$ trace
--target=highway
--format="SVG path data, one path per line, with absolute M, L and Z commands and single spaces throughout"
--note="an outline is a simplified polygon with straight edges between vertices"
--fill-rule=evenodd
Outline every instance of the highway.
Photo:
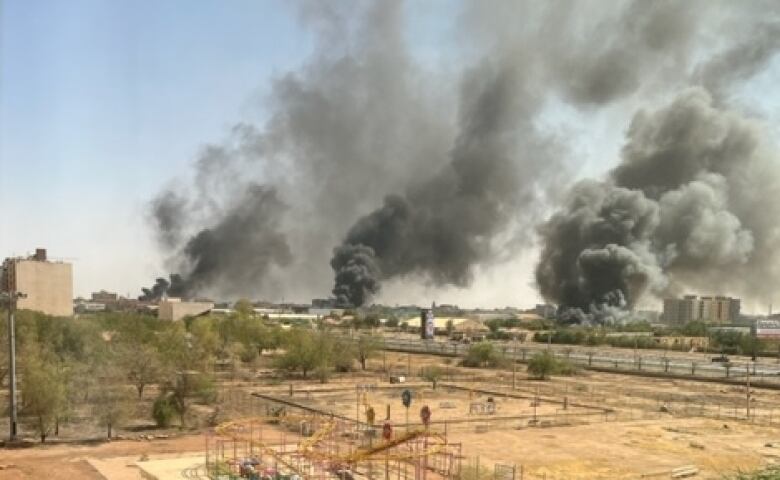
M 565 359 L 578 366 L 587 368 L 615 370 L 638 373 L 653 373 L 671 375 L 699 377 L 711 379 L 727 379 L 733 381 L 746 381 L 749 372 L 751 381 L 780 385 L 780 364 L 776 360 L 762 359 L 754 362 L 748 357 L 730 357 L 729 363 L 715 362 L 711 361 L 717 354 L 692 353 L 642 349 L 633 350 L 600 346 L 594 347 L 497 341 L 491 341 L 506 357 L 523 362 L 528 360 L 534 354 L 546 350 L 551 352 L 557 358 Z M 385 348 L 396 351 L 458 356 L 464 356 L 471 345 L 443 340 L 423 340 L 418 338 L 387 335 L 384 338 Z

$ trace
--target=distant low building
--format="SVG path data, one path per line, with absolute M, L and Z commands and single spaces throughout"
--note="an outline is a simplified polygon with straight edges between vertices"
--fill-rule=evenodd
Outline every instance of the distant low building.
M 333 298 L 326 298 L 324 299 L 320 298 L 318 299 L 312 299 L 311 303 L 311 307 L 317 309 L 331 309 L 336 307 L 336 300 Z
M 455 338 L 484 339 L 485 336 L 490 330 L 485 324 L 477 320 L 469 319 L 465 319 L 453 324 L 453 331 L 452 336 Z
M 23 293 L 25 297 L 19 298 L 16 304 L 16 308 L 30 310 L 56 316 L 73 316 L 73 273 L 71 264 L 58 261 L 48 261 L 46 249 L 38 248 L 33 256 L 25 257 L 7 258 L 3 263 L 0 273 L 0 291 L 6 292 L 10 291 Z
M 555 306 L 548 304 L 537 304 L 534 309 L 534 313 L 545 319 L 550 319 L 555 318 L 556 310 Z
M 74 309 L 78 313 L 100 312 L 107 310 L 106 304 L 97 302 L 77 302 Z
M 517 320 L 521 323 L 533 323 L 542 321 L 546 318 L 536 313 L 521 313 L 517 315 Z
M 98 303 L 105 303 L 103 304 L 117 302 L 120 296 L 116 293 L 110 292 L 103 290 L 98 291 L 100 292 L 93 292 L 91 295 L 91 301 Z
M 162 320 L 177 321 L 189 316 L 198 316 L 208 314 L 214 307 L 214 302 L 208 302 L 184 301 L 178 298 L 169 298 L 160 301 L 158 311 L 158 318 Z

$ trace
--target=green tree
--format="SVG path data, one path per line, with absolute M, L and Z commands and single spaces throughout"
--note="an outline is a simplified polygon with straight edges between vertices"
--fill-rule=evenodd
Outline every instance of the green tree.
M 169 392 L 162 392 L 154 401 L 152 411 L 152 416 L 155 422 L 158 427 L 167 428 L 171 423 L 176 412 L 173 406 Z
M 24 366 L 21 384 L 22 398 L 22 415 L 30 420 L 43 443 L 56 426 L 58 419 L 64 414 L 67 407 L 67 385 L 64 378 L 60 373 L 55 362 L 43 358 L 37 354 L 27 356 Z
M 683 326 L 680 330 L 680 333 L 685 336 L 707 336 L 707 326 L 705 322 L 699 321 L 690 321 Z
M 436 390 L 438 382 L 444 374 L 444 371 L 438 366 L 434 366 L 423 367 L 422 373 L 422 377 L 427 381 L 432 382 L 432 389 Z
M 287 333 L 284 345 L 285 353 L 277 358 L 277 368 L 295 371 L 300 370 L 304 378 L 312 371 L 325 362 L 330 354 L 330 349 L 323 349 L 325 343 L 319 340 L 313 331 L 298 328 L 294 328 Z
M 544 380 L 558 371 L 558 361 L 551 353 L 544 351 L 545 352 L 536 353 L 529 359 L 527 369 L 528 373 L 533 377 L 537 379 Z
M 361 335 L 358 340 L 356 346 L 356 357 L 360 364 L 362 370 L 366 370 L 366 361 L 376 356 L 383 347 L 383 342 L 382 338 L 374 335 Z
M 246 299 L 240 299 L 235 303 L 234 308 L 235 312 L 240 316 L 246 318 L 252 316 L 254 313 L 254 306 L 250 300 Z
M 471 346 L 463 360 L 461 362 L 462 365 L 467 367 L 488 368 L 495 368 L 503 365 L 507 362 L 501 353 L 497 351 L 492 343 L 488 342 L 480 342 Z
M 349 372 L 353 370 L 353 365 L 357 355 L 357 350 L 354 344 L 347 339 L 342 339 L 334 338 L 333 356 L 332 360 L 333 366 L 337 372 Z
M 124 370 L 127 379 L 134 385 L 139 399 L 143 398 L 143 394 L 146 386 L 159 382 L 162 375 L 162 367 L 159 351 L 151 345 L 145 344 L 138 344 L 134 345 L 126 344 L 122 344 L 115 350 L 116 360 L 117 364 Z
M 132 395 L 132 387 L 125 386 L 122 369 L 107 362 L 99 370 L 98 378 L 101 383 L 94 396 L 91 403 L 93 415 L 106 430 L 108 440 L 112 438 L 113 429 L 125 419 L 130 410 L 129 399 Z
M 541 380 L 547 379 L 552 375 L 569 375 L 574 374 L 576 370 L 571 363 L 564 359 L 557 359 L 554 355 L 547 351 L 543 351 L 532 356 L 528 363 L 527 370 L 532 377 Z
M 213 380 L 210 375 L 195 371 L 181 371 L 176 374 L 174 379 L 165 385 L 162 396 L 167 399 L 160 404 L 165 408 L 165 403 L 173 409 L 179 417 L 180 423 L 180 428 L 186 427 L 186 416 L 193 402 L 199 400 L 204 403 L 210 403 L 214 401 L 216 397 L 216 390 Z

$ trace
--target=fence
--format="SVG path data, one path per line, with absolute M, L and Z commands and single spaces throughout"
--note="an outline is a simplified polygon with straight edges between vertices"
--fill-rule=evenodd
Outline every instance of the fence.
M 495 346 L 508 358 L 520 362 L 527 362 L 534 354 L 548 350 L 555 358 L 564 359 L 577 366 L 593 369 L 682 378 L 706 379 L 739 383 L 744 383 L 749 375 L 752 382 L 758 385 L 780 388 L 780 365 L 766 362 L 727 362 L 721 363 L 696 359 L 685 358 L 678 355 L 669 356 L 637 351 L 630 355 L 623 351 L 610 351 L 604 348 L 561 347 L 557 345 L 553 347 L 541 344 L 515 344 L 503 342 L 494 342 Z M 398 351 L 458 357 L 464 355 L 471 346 L 455 343 L 393 338 L 385 338 L 385 349 Z

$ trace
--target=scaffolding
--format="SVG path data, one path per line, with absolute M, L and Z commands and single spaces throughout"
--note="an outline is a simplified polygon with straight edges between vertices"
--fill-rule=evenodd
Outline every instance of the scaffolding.
M 269 415 L 221 423 L 206 441 L 205 466 L 208 478 L 215 480 L 286 480 L 321 479 L 434 480 L 459 478 L 461 466 L 461 444 L 447 442 L 446 432 L 438 432 L 431 429 L 417 429 L 384 435 L 381 428 L 328 415 L 309 412 L 302 414 L 292 413 L 283 408 L 268 411 Z

